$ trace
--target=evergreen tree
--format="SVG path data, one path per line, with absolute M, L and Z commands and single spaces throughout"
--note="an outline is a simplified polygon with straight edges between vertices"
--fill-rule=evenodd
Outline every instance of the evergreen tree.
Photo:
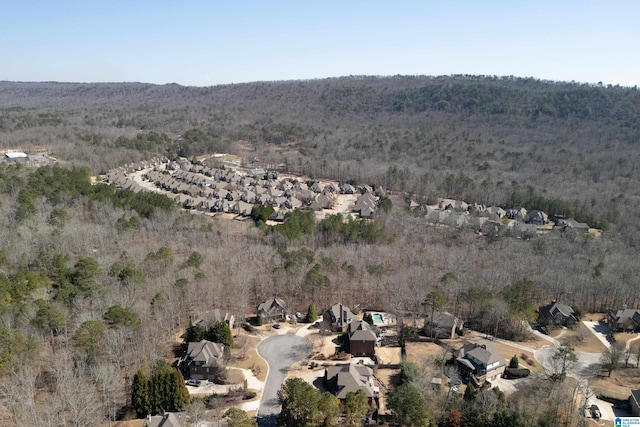
M 248 416 L 246 412 L 240 409 L 232 407 L 233 408 L 228 409 L 224 416 L 227 418 L 227 423 L 229 427 L 257 427 L 256 421 L 252 419 Z
M 279 394 L 279 400 L 282 407 L 280 415 L 280 425 L 283 427 L 310 427 L 318 425 L 317 421 L 320 416 L 318 409 L 318 405 L 320 398 L 320 392 L 301 378 L 292 378 L 285 382 Z
M 349 392 L 346 396 L 345 401 L 346 425 L 355 427 L 362 424 L 363 421 L 369 411 L 370 407 L 367 395 L 363 390 L 359 390 L 356 392 Z
M 307 323 L 311 323 L 315 322 L 318 318 L 315 305 L 314 303 L 311 303 L 308 308 L 308 310 L 306 315 L 305 320 Z
M 323 418 L 321 424 L 324 427 L 332 427 L 337 424 L 337 420 L 341 412 L 341 404 L 339 399 L 335 396 L 329 392 L 323 392 L 318 403 L 318 408 L 322 418 Z
M 429 425 L 430 421 L 429 413 L 423 398 L 418 390 L 410 384 L 405 383 L 398 386 L 394 392 L 389 396 L 388 403 L 388 407 L 392 410 L 394 418 L 398 424 L 404 426 L 425 427 Z
M 222 321 L 214 323 L 210 328 L 208 328 L 204 335 L 204 339 L 217 343 L 223 343 L 226 349 L 230 349 L 233 345 L 233 338 L 231 330 L 228 324 Z
M 132 408 L 138 418 L 146 417 L 146 415 L 151 413 L 151 408 L 149 400 L 150 394 L 150 379 L 146 370 L 143 368 L 136 372 L 133 379 L 131 389 L 131 396 Z
M 188 344 L 190 342 L 200 342 L 204 337 L 206 330 L 200 323 L 195 324 L 191 323 L 187 328 L 185 332 L 184 337 L 185 344 Z
M 515 354 L 510 360 L 509 364 L 509 368 L 518 368 L 519 364 L 519 361 L 517 356 Z

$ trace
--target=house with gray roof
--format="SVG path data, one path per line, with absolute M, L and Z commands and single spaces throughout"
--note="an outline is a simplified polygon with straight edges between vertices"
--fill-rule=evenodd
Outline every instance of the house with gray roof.
M 340 303 L 333 305 L 325 311 L 321 325 L 321 330 L 330 330 L 334 332 L 346 332 L 349 324 L 354 320 L 356 320 L 356 316 L 351 311 L 348 307 Z
M 324 384 L 329 391 L 341 400 L 346 399 L 347 393 L 363 390 L 371 402 L 379 393 L 379 388 L 375 386 L 373 370 L 365 365 L 347 364 L 330 366 L 325 368 Z
M 179 360 L 177 366 L 183 372 L 184 376 L 192 379 L 207 380 L 213 380 L 220 376 L 225 370 L 224 344 L 204 340 L 198 342 L 192 342 L 188 343 L 187 353 Z
M 269 298 L 266 300 L 257 307 L 257 315 L 261 317 L 265 322 L 273 322 L 282 320 L 286 318 L 286 304 L 283 299 L 277 298 Z
M 171 412 L 160 415 L 154 415 L 156 416 L 148 415 L 146 421 L 145 427 L 183 427 L 187 426 L 187 416 L 186 412 Z
M 606 317 L 611 331 L 616 332 L 636 332 L 640 331 L 640 310 L 636 309 L 632 309 L 624 308 L 626 309 L 610 310 Z
M 478 387 L 488 381 L 492 381 L 500 377 L 506 368 L 505 360 L 500 354 L 492 343 L 476 344 L 478 343 L 470 343 L 465 345 L 454 353 L 458 366 L 464 378 L 474 382 Z
M 348 324 L 348 330 L 349 352 L 354 356 L 375 356 L 375 347 L 377 338 L 371 327 L 366 321 L 353 321 Z
M 440 339 L 450 339 L 455 338 L 457 333 L 462 331 L 464 325 L 463 321 L 452 314 L 445 311 L 446 312 L 433 312 L 433 319 L 430 313 L 425 317 L 424 324 L 424 331 L 427 336 Z
M 554 299 L 550 304 L 543 306 L 538 309 L 538 323 L 543 326 L 555 325 L 556 326 L 570 326 L 575 324 L 578 320 L 574 315 L 574 311 L 570 306 L 556 302 Z

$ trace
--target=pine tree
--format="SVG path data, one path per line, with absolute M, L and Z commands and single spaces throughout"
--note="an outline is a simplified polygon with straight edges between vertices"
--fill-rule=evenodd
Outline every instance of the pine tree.
M 151 413 L 150 399 L 150 379 L 146 369 L 142 368 L 135 373 L 132 383 L 131 396 L 132 408 L 137 417 L 146 417 L 146 415 Z
M 307 323 L 311 323 L 315 322 L 318 318 L 315 305 L 314 303 L 311 303 L 308 308 L 308 310 L 306 315 L 305 320 Z

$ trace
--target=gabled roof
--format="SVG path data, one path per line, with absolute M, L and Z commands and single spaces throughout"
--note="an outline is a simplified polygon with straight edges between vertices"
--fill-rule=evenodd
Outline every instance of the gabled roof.
M 367 322 L 361 321 L 352 321 L 348 326 L 348 333 L 350 341 L 376 341 L 376 336 Z
M 348 307 L 340 303 L 338 303 L 330 307 L 326 312 L 330 317 L 329 321 L 332 323 L 336 323 L 339 327 L 343 327 L 348 325 L 355 317 L 355 316 Z
M 456 352 L 456 356 L 459 361 L 469 366 L 469 362 L 475 366 L 478 361 L 481 364 L 485 367 L 498 362 L 499 366 L 505 364 L 503 358 L 492 343 L 479 344 L 473 343 L 465 345 Z
M 186 364 L 196 363 L 201 366 L 210 367 L 222 367 L 224 364 L 224 345 L 220 343 L 216 343 L 205 340 L 198 342 L 189 342 L 187 352 L 178 364 L 188 363 Z
M 166 413 L 162 415 L 148 416 L 146 424 L 147 427 L 186 427 L 186 412 L 179 412 L 175 413 L 171 413 Z
M 361 365 L 347 364 L 349 365 L 340 365 L 328 366 L 326 369 L 326 379 L 335 386 L 331 392 L 340 399 L 345 399 L 348 393 L 363 390 L 368 397 L 374 397 L 374 389 L 372 384 L 373 372 L 371 368 Z
M 452 328 L 457 325 L 460 320 L 452 314 L 445 311 L 446 312 L 435 312 L 432 320 L 430 315 L 427 315 L 425 319 L 425 324 L 432 324 L 444 328 Z
M 279 314 L 286 310 L 286 304 L 282 299 L 278 298 L 269 298 L 259 305 L 257 309 L 258 313 L 275 314 Z
M 623 309 L 615 311 L 613 309 L 610 314 L 612 318 L 616 320 L 616 322 L 621 323 L 628 321 L 628 320 L 632 320 L 636 322 L 640 321 L 640 310 L 636 309 Z
M 574 311 L 570 306 L 556 302 L 557 301 L 553 301 L 546 306 L 540 307 L 539 311 L 543 316 L 550 317 L 556 317 L 557 314 L 559 314 L 564 318 L 573 317 L 575 320 Z

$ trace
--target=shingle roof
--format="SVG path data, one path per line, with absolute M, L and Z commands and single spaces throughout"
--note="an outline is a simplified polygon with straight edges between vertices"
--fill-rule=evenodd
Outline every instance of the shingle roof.
M 188 344 L 187 353 L 183 360 L 189 364 L 193 362 L 202 362 L 202 366 L 217 367 L 223 366 L 224 350 L 224 345 L 220 343 L 216 343 L 205 340 L 198 342 L 192 342 Z
M 376 335 L 371 329 L 370 325 L 366 322 L 362 321 L 354 321 L 349 324 L 348 329 L 349 341 L 376 341 Z
M 351 364 L 347 365 L 340 365 L 330 366 L 326 368 L 326 376 L 328 381 L 334 384 L 333 394 L 340 399 L 345 399 L 349 392 L 356 392 L 359 390 L 363 390 L 369 398 L 374 396 L 374 390 L 371 381 L 373 374 L 373 370 L 363 365 L 358 365 Z

